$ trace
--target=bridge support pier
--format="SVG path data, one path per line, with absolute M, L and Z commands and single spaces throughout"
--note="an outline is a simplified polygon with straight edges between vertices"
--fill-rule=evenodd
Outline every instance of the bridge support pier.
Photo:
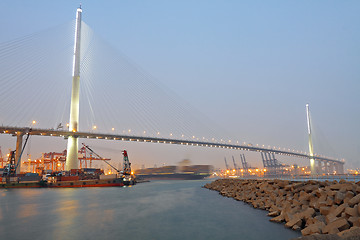
M 330 164 L 330 174 L 334 174 L 335 169 L 335 165 L 332 161 Z
M 78 138 L 76 137 L 69 136 L 67 146 L 67 155 L 65 169 L 68 171 L 72 169 L 78 169 Z
M 15 161 L 15 166 L 17 166 L 16 170 L 16 174 L 20 174 L 21 162 L 20 156 L 21 154 L 22 149 L 22 145 L 24 133 L 22 132 L 17 132 L 16 136 L 17 138 L 16 146 Z
M 322 161 L 318 160 L 318 165 L 317 174 L 320 175 L 322 174 Z
M 340 163 L 338 164 L 339 166 L 339 174 L 344 174 L 344 164 Z
M 324 161 L 325 173 L 325 174 L 329 174 L 328 163 L 328 161 Z
M 334 167 L 335 167 L 336 174 L 344 174 L 343 165 L 342 163 L 334 163 Z

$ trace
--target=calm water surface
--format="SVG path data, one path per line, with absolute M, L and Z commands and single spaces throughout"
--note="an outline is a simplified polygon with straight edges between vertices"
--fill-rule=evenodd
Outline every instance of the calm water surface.
M 201 188 L 207 181 L 155 181 L 153 182 L 139 184 L 133 187 L 115 188 L 51 189 L 18 189 L 0 190 L 0 239 L 74 239 L 78 240 L 87 239 L 208 239 L 233 239 L 256 240 L 260 239 L 275 240 L 288 239 L 298 237 L 300 233 L 286 229 L 282 224 L 270 223 L 265 211 L 257 210 L 241 202 L 220 196 L 217 192 Z

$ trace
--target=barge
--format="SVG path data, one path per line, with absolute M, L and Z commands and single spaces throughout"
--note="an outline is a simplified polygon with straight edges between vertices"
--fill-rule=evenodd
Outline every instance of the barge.
M 64 171 L 47 173 L 43 172 L 42 176 L 36 173 L 16 174 L 17 165 L 15 163 L 15 151 L 11 151 L 7 166 L 2 170 L 2 174 L 0 176 L 0 189 L 3 188 L 69 188 L 92 187 L 119 187 L 132 185 L 136 184 L 136 180 L 135 176 L 131 170 L 131 167 L 126 150 L 122 151 L 124 162 L 123 161 L 124 168 L 120 171 L 93 151 L 90 147 L 83 144 L 93 154 L 97 156 L 116 171 L 116 174 L 105 175 L 103 170 L 92 168 L 72 169 L 69 171 Z

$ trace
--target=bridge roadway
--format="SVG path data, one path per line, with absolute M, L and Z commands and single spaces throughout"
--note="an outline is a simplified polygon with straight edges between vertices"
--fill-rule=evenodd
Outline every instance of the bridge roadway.
M 30 135 L 61 137 L 68 138 L 66 137 L 72 136 L 80 138 L 98 139 L 115 140 L 126 141 L 145 142 L 158 143 L 173 144 L 195 146 L 223 148 L 238 150 L 252 151 L 257 152 L 269 152 L 281 155 L 304 158 L 310 159 L 310 156 L 304 153 L 300 153 L 291 151 L 279 150 L 261 147 L 254 146 L 250 144 L 246 145 L 239 145 L 223 143 L 208 142 L 202 141 L 197 141 L 178 139 L 173 139 L 153 137 L 137 136 L 124 135 L 112 134 L 94 133 L 90 132 L 73 132 L 60 130 L 20 127 L 0 126 L 0 134 L 9 134 L 14 136 L 26 134 L 30 131 Z M 330 163 L 344 164 L 344 161 L 343 161 L 317 155 L 312 158 L 318 161 L 324 161 Z

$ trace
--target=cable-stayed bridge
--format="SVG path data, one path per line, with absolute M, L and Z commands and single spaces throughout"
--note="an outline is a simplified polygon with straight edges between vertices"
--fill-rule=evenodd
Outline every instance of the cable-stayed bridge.
M 343 166 L 344 162 L 332 158 L 316 155 L 312 157 L 309 154 L 296 151 L 288 151 L 279 149 L 254 146 L 250 144 L 246 145 L 242 145 L 229 143 L 222 143 L 202 141 L 195 140 L 177 139 L 155 137 L 137 136 L 126 135 L 108 134 L 88 132 L 77 132 L 65 131 L 50 129 L 28 128 L 10 127 L 0 126 L 0 133 L 13 135 L 22 138 L 23 135 L 28 133 L 32 135 L 42 136 L 61 137 L 67 138 L 71 136 L 72 137 L 91 139 L 116 140 L 121 141 L 146 142 L 153 143 L 173 144 L 189 146 L 194 146 L 214 148 L 219 148 L 236 150 L 249 151 L 264 153 L 271 153 L 293 157 L 304 158 L 308 159 L 312 158 L 318 162 L 318 166 L 322 167 L 322 165 L 325 167 L 326 171 L 331 172 L 335 171 L 338 173 L 343 171 Z
M 20 148 L 23 135 L 27 133 L 32 135 L 65 137 L 69 139 L 68 148 L 68 159 L 73 159 L 67 169 L 76 168 L 78 138 L 90 138 L 174 144 L 243 150 L 270 153 L 305 158 L 318 162 L 319 169 L 326 168 L 325 172 L 332 172 L 343 173 L 343 162 L 333 158 L 324 157 L 314 154 L 311 149 L 309 154 L 275 149 L 236 144 L 230 141 L 224 141 L 216 142 L 214 137 L 210 137 L 199 139 L 194 136 L 215 136 L 218 140 L 225 134 L 214 131 L 213 127 L 207 127 L 208 122 L 197 121 L 187 106 L 182 105 L 168 93 L 161 90 L 160 86 L 152 84 L 152 77 L 127 60 L 116 55 L 112 55 L 113 48 L 97 44 L 99 40 L 90 29 L 81 20 L 82 9 L 78 9 L 75 31 L 75 46 L 66 42 L 65 46 L 56 50 L 51 45 L 51 52 L 47 52 L 39 42 L 40 38 L 36 35 L 4 44 L 1 48 L 0 53 L 7 62 L 3 68 L 5 82 L 0 96 L 8 101 L 7 108 L 5 112 L 10 118 L 2 121 L 4 126 L 0 127 L 0 133 L 16 135 L 18 154 Z M 14 127 L 13 123 L 18 126 L 27 126 L 19 119 L 25 119 L 27 123 L 35 111 L 48 113 L 43 119 L 49 121 L 54 127 L 60 122 L 64 125 L 69 124 L 68 131 L 35 128 L 31 129 L 24 127 Z M 94 127 L 100 122 L 104 123 L 102 129 L 119 129 L 123 125 L 127 129 L 140 129 L 147 136 L 105 133 L 93 133 L 82 127 L 85 120 L 88 129 Z M 71 78 L 70 74 L 65 73 L 70 64 L 56 65 L 49 68 L 42 66 L 58 59 L 63 61 L 69 52 L 69 48 L 73 48 L 73 83 L 71 97 L 69 92 L 70 82 L 64 84 L 62 79 Z M 54 110 L 54 105 L 49 103 L 51 98 L 57 98 L 57 94 L 67 92 L 59 96 L 60 109 Z M 36 84 L 36 92 L 28 93 L 26 85 Z M 50 90 L 51 86 L 63 82 L 62 89 Z M 159 132 L 170 132 L 170 138 L 159 137 Z M 105 79 L 123 79 L 114 83 L 108 84 Z M 18 52 L 25 49 L 29 52 L 25 57 Z M 103 105 L 96 105 L 97 100 L 103 100 Z M 17 64 L 11 64 L 20 58 L 22 62 Z M 131 105 L 127 110 L 120 104 Z M 66 113 L 70 107 L 70 120 Z M 58 114 L 55 120 L 51 117 Z M 39 79 L 46 79 L 42 83 Z M 130 91 L 132 95 L 125 95 Z M 30 49 L 43 49 L 38 51 Z M 82 101 L 83 96 L 87 101 Z M 99 72 L 94 71 L 101 68 Z

